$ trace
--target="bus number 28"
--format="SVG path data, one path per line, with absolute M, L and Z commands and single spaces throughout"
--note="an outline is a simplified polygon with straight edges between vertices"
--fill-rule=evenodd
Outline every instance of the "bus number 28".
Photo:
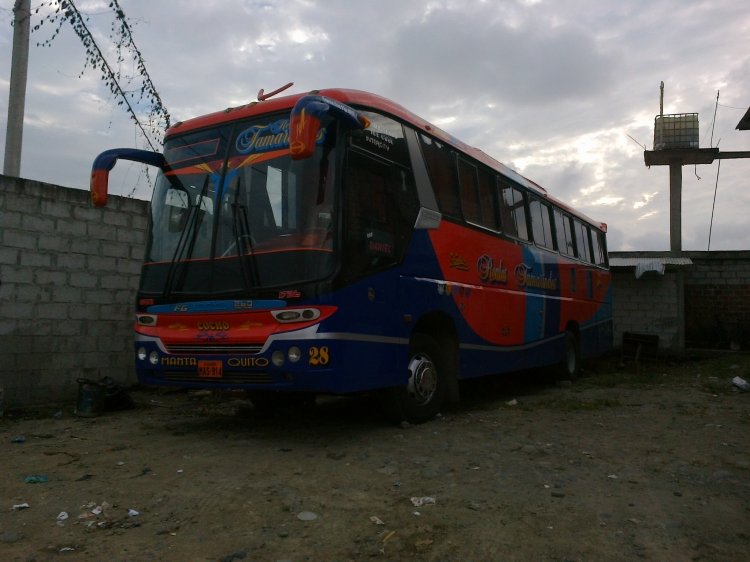
M 309 348 L 309 359 L 308 363 L 312 366 L 321 366 L 329 364 L 329 350 L 327 346 L 316 347 L 314 346 Z

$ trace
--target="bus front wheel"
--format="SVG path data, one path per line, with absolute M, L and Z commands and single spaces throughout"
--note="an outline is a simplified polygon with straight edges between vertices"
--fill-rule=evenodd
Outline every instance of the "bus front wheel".
M 410 343 L 409 361 L 407 365 L 408 377 L 406 386 L 389 390 L 387 396 L 386 410 L 389 415 L 397 421 L 405 421 L 413 423 L 422 423 L 431 419 L 437 415 L 442 407 L 446 396 L 447 380 L 447 365 L 441 349 L 433 338 L 424 334 L 414 334 Z

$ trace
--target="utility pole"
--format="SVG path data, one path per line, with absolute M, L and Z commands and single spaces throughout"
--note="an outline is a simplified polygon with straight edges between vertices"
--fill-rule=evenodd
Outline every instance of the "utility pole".
M 9 176 L 20 177 L 20 169 L 27 76 L 30 32 L 30 0 L 15 0 L 14 7 L 14 31 L 12 53 L 12 61 L 9 92 L 9 99 L 3 174 Z

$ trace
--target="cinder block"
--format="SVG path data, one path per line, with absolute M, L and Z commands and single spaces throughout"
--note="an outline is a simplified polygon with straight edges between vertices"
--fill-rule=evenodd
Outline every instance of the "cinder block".
M 102 289 L 124 289 L 128 287 L 129 277 L 124 275 L 103 275 L 100 280 L 100 285 Z
M 53 285 L 57 286 L 67 284 L 68 273 L 63 271 L 55 270 L 50 271 L 46 270 L 38 270 L 34 272 L 34 283 L 42 286 Z
M 77 305 L 70 308 L 69 318 L 73 320 L 84 320 L 95 321 L 99 319 L 99 304 L 90 304 L 79 301 Z
M 86 223 L 72 220 L 62 219 L 57 219 L 55 228 L 58 233 L 62 235 L 68 235 L 78 237 L 84 237 L 87 233 L 87 227 Z
M 93 288 L 97 286 L 98 281 L 98 277 L 94 274 L 78 272 L 71 272 L 70 275 L 70 285 L 73 287 L 89 288 Z
M 33 282 L 33 271 L 28 268 L 23 268 L 19 266 L 0 265 L 0 277 L 3 283 L 16 283 L 21 284 Z
M 8 229 L 20 229 L 21 225 L 23 214 L 19 212 L 13 212 L 4 210 L 0 207 L 2 219 L 2 224 L 3 228 Z
M 113 257 L 89 256 L 87 260 L 87 270 L 92 271 L 113 272 L 117 271 L 117 262 Z
M 44 303 L 37 305 L 36 314 L 35 312 L 36 317 L 41 319 L 62 320 L 68 319 L 68 315 L 69 305 L 64 303 Z
M 22 268 L 23 267 L 42 268 L 51 266 L 52 258 L 51 254 L 42 254 L 34 252 L 22 251 L 20 259 Z
M 19 257 L 20 253 L 17 248 L 10 248 L 0 247 L 0 264 L 18 265 L 19 261 Z
M 131 229 L 121 228 L 117 228 L 116 240 L 120 242 L 125 242 L 137 245 L 141 245 L 145 243 L 145 233 L 141 231 Z
M 72 242 L 69 237 L 47 234 L 41 234 L 38 238 L 38 249 L 41 251 L 47 251 L 59 253 L 65 253 L 69 251 Z
M 35 216 L 23 215 L 21 227 L 24 230 L 37 233 L 51 233 L 55 232 L 55 219 L 42 216 Z
M 75 271 L 81 271 L 86 270 L 86 256 L 83 254 L 65 253 L 67 254 L 58 254 L 56 266 L 60 269 Z
M 105 214 L 102 209 L 94 207 L 87 207 L 75 206 L 72 210 L 72 217 L 76 220 L 93 223 L 101 223 L 104 215 Z
M 40 211 L 42 215 L 57 218 L 68 219 L 72 217 L 72 209 L 70 205 L 62 202 L 45 199 L 40 202 Z
M 88 223 L 88 234 L 90 238 L 100 240 L 106 240 L 110 241 L 117 240 L 117 234 L 120 227 L 98 223 Z
M 101 241 L 87 238 L 83 239 L 78 238 L 73 240 L 70 245 L 70 251 L 74 253 L 89 255 L 99 255 L 101 251 Z
M 52 289 L 52 301 L 59 303 L 73 303 L 77 305 L 81 302 L 82 290 L 76 288 L 64 286 L 57 286 Z
M 17 289 L 15 293 L 15 298 L 16 302 L 37 303 L 44 303 L 52 301 L 49 289 L 33 284 L 24 284 L 22 285 L 17 285 Z
M 131 218 L 129 214 L 121 212 L 105 209 L 103 215 L 103 221 L 107 224 L 123 227 L 127 227 L 130 228 Z
M 4 229 L 2 231 L 2 245 L 5 247 L 11 247 L 32 250 L 36 249 L 37 241 L 37 235 L 18 230 Z
M 101 255 L 110 257 L 121 258 L 129 258 L 131 245 L 127 243 L 121 243 L 109 241 L 101 241 Z

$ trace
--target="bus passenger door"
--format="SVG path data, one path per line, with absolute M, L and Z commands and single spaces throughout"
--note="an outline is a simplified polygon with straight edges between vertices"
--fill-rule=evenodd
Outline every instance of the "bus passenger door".
M 389 331 L 386 325 L 396 320 L 393 312 L 398 306 L 397 272 L 387 273 L 402 260 L 408 244 L 417 210 L 417 204 L 410 170 L 393 163 L 361 153 L 356 150 L 349 150 L 347 158 L 343 188 L 343 235 L 342 272 L 344 281 L 348 284 L 366 283 L 368 305 L 364 308 L 370 312 L 355 320 L 367 324 L 372 331 L 372 322 L 386 323 L 375 329 L 379 331 Z

